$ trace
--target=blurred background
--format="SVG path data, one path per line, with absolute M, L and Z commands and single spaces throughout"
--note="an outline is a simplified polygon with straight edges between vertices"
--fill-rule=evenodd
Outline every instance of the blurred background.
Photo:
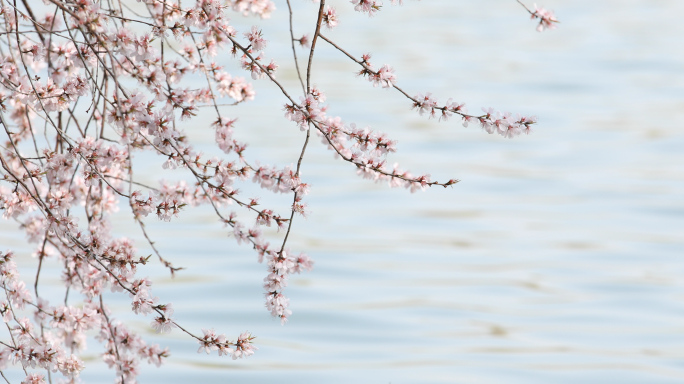
M 356 56 L 370 52 L 376 68 L 386 63 L 395 68 L 399 86 L 411 94 L 430 92 L 442 102 L 451 97 L 466 104 L 473 114 L 485 106 L 540 118 L 532 135 L 510 139 L 488 134 L 474 124 L 464 129 L 456 119 L 444 123 L 419 116 L 399 92 L 378 88 L 354 75 L 359 67 L 321 40 L 314 61 L 313 82 L 328 95 L 329 114 L 385 133 L 398 141 L 398 152 L 388 159 L 417 174 L 430 173 L 435 180 L 461 179 L 459 185 L 412 194 L 359 178 L 352 166 L 337 160 L 313 136 L 302 167 L 303 177 L 313 187 L 307 199 L 310 216 L 296 221 L 288 244 L 294 250 L 307 252 L 315 261 L 314 271 L 293 277 L 287 290 L 293 314 L 285 327 L 270 317 L 263 305 L 262 280 L 267 271 L 248 247 L 236 245 L 209 210 L 188 210 L 171 226 L 148 219 L 150 232 L 164 256 L 186 269 L 172 280 L 161 266 L 148 269 L 161 302 L 173 301 L 178 321 L 193 330 L 213 327 L 233 338 L 246 329 L 256 335 L 257 354 L 243 361 L 196 354 L 197 344 L 177 331 L 163 337 L 154 335 L 146 318 L 127 313 L 130 303 L 124 296 L 112 302 L 117 317 L 152 341 L 171 348 L 172 357 L 164 368 L 144 367 L 139 382 L 364 383 L 684 383 L 684 48 L 684 2 L 676 0 L 546 0 L 538 5 L 554 11 L 561 22 L 556 30 L 538 33 L 525 10 L 513 0 L 447 1 L 406 1 L 402 7 L 385 6 L 373 19 L 354 11 L 349 1 L 326 1 L 338 9 L 340 26 L 324 34 Z M 284 99 L 268 81 L 256 81 L 257 99 L 225 114 L 239 118 L 235 136 L 249 143 L 248 156 L 265 164 L 294 165 L 304 137 L 296 126 L 282 118 Z M 296 95 L 300 91 L 291 62 L 286 2 L 277 0 L 277 10 L 268 21 L 234 17 L 238 30 L 261 24 L 270 45 L 264 53 L 279 62 L 278 78 Z M 312 32 L 317 3 L 294 0 L 296 36 Z M 187 130 L 201 150 L 214 151 L 211 117 Z M 292 197 L 278 197 L 245 184 L 246 195 L 261 195 L 263 205 L 276 204 L 285 213 Z M 113 373 L 97 362 L 82 373 L 83 382 L 113 381 Z M 30 254 L 21 237 L 3 222 L 2 245 Z M 136 238 L 142 254 L 150 253 L 138 235 L 126 232 L 132 222 L 126 213 L 117 218 L 114 230 Z M 165 177 L 159 163 L 149 163 L 148 177 Z M 95 344 L 86 359 L 99 359 Z M 51 281 L 58 287 L 58 265 Z M 233 74 L 249 77 L 236 68 Z

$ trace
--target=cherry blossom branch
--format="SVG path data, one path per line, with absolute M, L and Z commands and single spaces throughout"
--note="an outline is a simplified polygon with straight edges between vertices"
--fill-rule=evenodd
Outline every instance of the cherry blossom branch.
M 390 67 L 386 65 L 378 71 L 374 70 L 370 64 L 370 55 L 364 55 L 361 61 L 321 34 L 320 37 L 363 68 L 359 73 L 360 76 L 368 76 L 374 85 L 381 84 L 386 88 L 392 87 L 413 102 L 413 108 L 418 110 L 421 115 L 428 113 L 429 117 L 436 117 L 437 111 L 441 111 L 440 118 L 446 120 L 453 114 L 460 115 L 463 121 L 463 125 L 467 127 L 470 122 L 475 121 L 479 122 L 483 129 L 489 133 L 497 132 L 503 136 L 511 138 L 524 133 L 530 133 L 532 125 L 536 123 L 536 117 L 513 116 L 509 113 L 502 114 L 490 108 L 482 110 L 486 113 L 482 115 L 475 115 L 467 114 L 464 103 L 457 103 L 449 99 L 441 108 L 430 93 L 411 96 L 401 88 L 395 84 L 395 78 Z

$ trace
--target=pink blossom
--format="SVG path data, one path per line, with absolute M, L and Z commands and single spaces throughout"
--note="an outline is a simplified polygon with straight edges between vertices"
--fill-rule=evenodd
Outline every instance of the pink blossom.
M 201 347 L 198 349 L 198 353 L 203 351 L 208 354 L 212 351 L 218 349 L 217 344 L 220 343 L 225 343 L 225 335 L 217 335 L 213 329 L 202 329 L 203 334 L 204 334 L 203 338 L 199 342 Z
M 74 376 L 79 374 L 84 368 L 83 361 L 78 358 L 78 357 L 74 355 L 69 356 L 59 360 L 58 367 L 59 371 L 66 376 Z
M 328 29 L 332 29 L 336 27 L 338 24 L 338 17 L 335 8 L 328 6 L 327 5 L 323 14 L 323 21 Z
M 229 0 L 228 3 L 232 5 L 232 7 L 235 11 L 243 13 L 245 15 L 251 14 L 260 16 L 262 18 L 269 18 L 271 13 L 275 10 L 275 6 L 273 2 L 269 0 Z
M 531 15 L 531 19 L 539 19 L 539 23 L 537 27 L 537 31 L 541 32 L 547 29 L 555 29 L 558 21 L 555 17 L 554 12 L 545 9 L 537 6 L 538 5 L 534 4 L 535 11 Z
M 246 100 L 253 100 L 255 95 L 254 91 L 251 84 L 246 82 L 243 77 L 236 77 L 234 78 L 227 73 L 222 71 L 217 71 L 214 78 L 217 82 L 217 89 L 222 96 L 228 96 L 239 102 Z
M 369 75 L 369 79 L 373 84 L 375 86 L 381 85 L 384 88 L 389 88 L 393 86 L 396 81 L 396 77 L 394 74 L 394 69 L 386 64 L 375 73 Z
M 379 10 L 382 5 L 382 0 L 351 0 L 351 3 L 355 5 L 354 9 L 359 12 L 363 12 L 369 14 L 367 15 L 372 16 Z
M 308 34 L 304 34 L 301 38 L 297 39 L 296 39 L 302 47 L 309 48 L 311 43 L 311 42 L 310 38 Z
M 174 325 L 171 319 L 167 317 L 163 316 L 159 316 L 154 319 L 151 323 L 151 327 L 158 333 L 170 333 Z
M 249 40 L 251 47 L 254 51 L 261 51 L 267 46 L 267 42 L 262 36 L 262 31 L 256 26 L 252 26 L 250 33 L 245 33 L 245 37 Z
M 24 384 L 45 384 L 46 382 L 44 376 L 44 375 L 36 373 L 29 373 L 24 379 L 21 383 Z
M 437 106 L 437 101 L 432 97 L 430 92 L 423 94 L 419 94 L 414 97 L 415 101 L 412 108 L 418 109 L 419 114 L 422 115 L 429 112 L 430 117 L 435 117 L 435 109 Z
M 251 340 L 253 339 L 252 335 L 248 332 L 243 332 L 238 338 L 235 349 L 232 353 L 232 359 L 234 360 L 238 358 L 243 358 L 251 356 L 257 348 L 251 344 Z

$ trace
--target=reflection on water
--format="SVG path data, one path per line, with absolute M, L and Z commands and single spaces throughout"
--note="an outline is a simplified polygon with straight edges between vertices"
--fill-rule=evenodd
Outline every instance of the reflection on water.
M 488 136 L 475 127 L 461 128 L 457 122 L 439 123 L 417 117 L 404 98 L 354 78 L 354 66 L 326 46 L 319 47 L 314 81 L 327 92 L 332 114 L 387 132 L 401 141 L 395 160 L 417 172 L 428 171 L 437 179 L 459 178 L 463 181 L 454 187 L 410 195 L 357 179 L 353 169 L 332 159 L 332 154 L 312 143 L 303 166 L 304 175 L 313 186 L 309 201 L 312 217 L 296 223 L 290 246 L 307 251 L 316 261 L 315 271 L 295 278 L 288 289 L 294 314 L 286 327 L 269 318 L 262 305 L 261 282 L 265 272 L 247 248 L 236 247 L 208 212 L 185 215 L 176 226 L 148 224 L 166 257 L 188 268 L 171 281 L 162 269 L 150 271 L 162 300 L 173 300 L 179 320 L 190 328 L 213 327 L 232 334 L 248 329 L 258 336 L 259 354 L 238 362 L 195 354 L 196 344 L 179 334 L 150 338 L 172 348 L 171 364 L 162 370 L 145 369 L 141 382 L 246 382 L 351 383 L 684 383 L 684 165 L 684 54 L 681 49 L 683 2 L 672 0 L 648 3 L 608 1 L 546 1 L 562 21 L 559 30 L 538 34 L 517 5 L 491 1 L 459 2 L 441 0 L 386 7 L 372 20 L 349 11 L 350 5 L 340 1 L 342 24 L 328 35 L 355 53 L 374 52 L 377 63 L 388 62 L 396 68 L 400 85 L 411 93 L 431 91 L 442 100 L 451 97 L 468 102 L 472 112 L 486 106 L 540 115 L 540 123 L 534 135 L 511 140 Z M 259 98 L 242 111 L 238 136 L 253 144 L 252 153 L 270 163 L 293 164 L 302 137 L 297 128 L 282 121 L 278 93 L 265 83 L 258 83 Z M 109 373 L 95 365 L 84 372 L 84 382 L 109 380 Z M 141 332 L 148 333 L 147 318 L 123 315 Z M 4 231 L 1 239 L 5 248 L 20 247 L 21 241 Z M 209 130 L 190 132 L 209 146 L 212 134 Z M 284 82 L 296 87 L 290 70 L 281 59 Z M 282 12 L 273 16 L 275 24 L 286 21 Z

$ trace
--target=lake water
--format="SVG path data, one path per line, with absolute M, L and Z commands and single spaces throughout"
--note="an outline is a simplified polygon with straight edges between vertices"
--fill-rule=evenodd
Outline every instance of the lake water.
M 172 357 L 163 369 L 145 368 L 140 382 L 365 383 L 684 383 L 684 48 L 684 2 L 677 0 L 547 0 L 539 4 L 554 10 L 561 23 L 556 30 L 539 33 L 516 1 L 470 1 L 432 0 L 385 7 L 372 19 L 354 12 L 347 1 L 332 2 L 340 12 L 340 27 L 325 34 L 357 56 L 370 51 L 377 66 L 388 63 L 395 67 L 399 85 L 409 93 L 430 92 L 442 101 L 450 97 L 466 103 L 473 113 L 486 106 L 540 117 L 534 134 L 510 140 L 488 135 L 477 127 L 425 119 L 410 110 L 410 102 L 396 92 L 378 88 L 354 76 L 355 65 L 321 41 L 314 66 L 313 80 L 327 95 L 331 114 L 382 131 L 399 140 L 399 152 L 390 158 L 417 173 L 428 172 L 438 180 L 462 179 L 455 187 L 411 194 L 358 178 L 350 165 L 338 161 L 313 139 L 301 170 L 313 189 L 307 200 L 312 215 L 295 223 L 289 244 L 293 249 L 306 251 L 316 262 L 314 271 L 293 278 L 287 290 L 294 313 L 286 327 L 271 318 L 264 308 L 261 283 L 266 271 L 249 248 L 236 246 L 208 210 L 188 211 L 173 225 L 148 223 L 164 255 L 185 269 L 172 281 L 161 268 L 150 268 L 157 297 L 174 303 L 177 320 L 193 330 L 212 327 L 231 336 L 247 329 L 257 335 L 258 353 L 241 361 L 196 354 L 197 344 L 177 331 L 162 338 L 151 333 L 148 319 L 126 313 L 126 297 L 113 303 L 118 316 L 154 342 L 171 347 Z M 256 82 L 257 98 L 234 113 L 241 118 L 235 134 L 251 144 L 249 152 L 265 164 L 294 164 L 303 138 L 297 127 L 281 118 L 283 99 L 268 82 Z M 285 2 L 277 1 L 278 9 L 263 30 L 272 43 L 265 54 L 280 59 L 280 77 L 296 95 L 298 89 L 288 57 Z M 114 380 L 103 364 L 93 364 L 83 372 L 84 383 Z M 307 1 L 293 0 L 302 20 L 309 20 L 317 6 Z M 200 148 L 211 146 L 211 129 L 192 130 Z M 2 231 L 3 246 L 21 249 L 21 242 L 12 232 Z M 264 195 L 264 202 L 280 203 L 283 212 L 291 200 Z M 124 215 L 115 224 L 122 234 L 130 221 Z M 259 21 L 235 19 L 243 28 Z M 97 359 L 95 344 L 90 357 Z

